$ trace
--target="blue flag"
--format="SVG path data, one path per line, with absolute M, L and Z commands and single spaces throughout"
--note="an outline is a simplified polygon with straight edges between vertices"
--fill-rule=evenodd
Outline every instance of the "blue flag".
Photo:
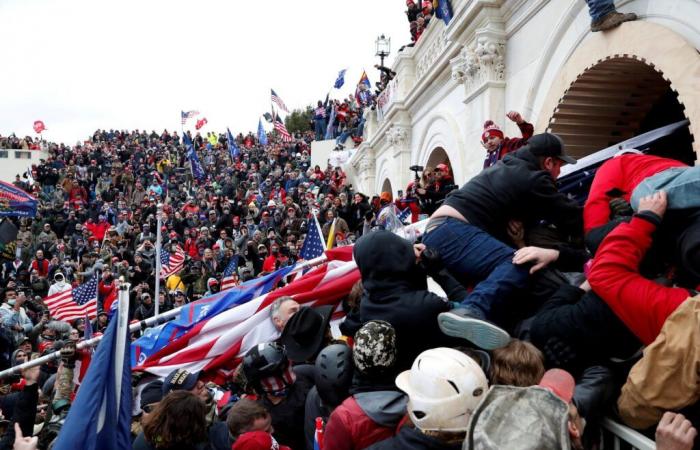
M 261 120 L 259 118 L 259 123 L 257 132 L 259 143 L 264 146 L 268 144 L 268 141 L 267 136 L 263 128 Z
M 230 129 L 227 128 L 227 142 L 230 154 L 232 159 L 234 159 L 240 155 L 240 150 L 238 146 L 236 144 L 231 132 L 230 133 Z
M 9 183 L 0 181 L 0 206 L 0 217 L 12 216 L 21 217 L 35 217 L 37 210 L 38 201 L 22 190 Z
M 142 336 L 131 344 L 131 363 L 135 366 L 140 365 L 150 356 L 162 349 L 173 340 L 182 336 L 195 325 L 211 318 L 222 312 L 245 303 L 270 291 L 280 280 L 288 275 L 294 267 L 293 265 L 278 270 L 263 277 L 250 280 L 237 287 L 201 299 L 195 302 L 185 305 L 180 311 L 179 317 L 158 327 L 146 329 Z
M 204 179 L 206 176 L 200 161 L 195 150 L 192 142 L 189 136 L 185 133 L 183 133 L 183 141 L 185 145 L 186 149 L 186 156 L 190 162 L 191 168 L 192 176 L 200 180 Z
M 339 73 L 337 78 L 334 84 L 334 88 L 339 89 L 344 85 L 344 77 L 347 69 L 342 69 Z
M 451 5 L 449 0 L 439 0 L 438 5 L 436 12 L 436 16 L 444 21 L 445 25 L 449 25 L 449 23 L 453 17 L 453 13 Z
M 128 305 L 120 311 L 119 319 L 111 321 L 93 356 L 80 388 L 67 416 L 56 443 L 53 448 L 57 450 L 72 450 L 78 447 L 84 450 L 119 450 L 131 448 L 131 437 L 130 433 L 132 406 L 131 367 L 129 359 L 129 340 L 127 311 Z

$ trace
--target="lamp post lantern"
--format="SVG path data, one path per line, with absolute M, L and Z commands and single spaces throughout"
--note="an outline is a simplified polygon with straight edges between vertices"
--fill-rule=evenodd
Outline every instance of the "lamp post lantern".
M 391 38 L 386 38 L 384 34 L 383 34 L 377 38 L 375 42 L 376 46 L 376 56 L 380 56 L 381 66 L 384 66 L 384 58 L 389 56 L 390 52 Z

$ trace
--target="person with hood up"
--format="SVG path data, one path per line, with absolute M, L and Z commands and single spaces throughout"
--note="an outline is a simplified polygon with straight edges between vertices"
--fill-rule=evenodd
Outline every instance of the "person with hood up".
M 388 231 L 378 230 L 361 237 L 354 246 L 353 254 L 361 274 L 364 292 L 360 305 L 360 318 L 363 323 L 372 320 L 381 320 L 390 323 L 395 331 L 398 342 L 397 369 L 407 369 L 420 352 L 437 346 L 464 343 L 449 338 L 440 331 L 437 319 L 439 314 L 449 311 L 452 307 L 451 302 L 458 302 L 466 298 L 468 292 L 447 271 L 439 267 L 440 259 L 433 251 L 424 251 L 425 246 L 418 244 L 414 246 L 404 239 Z M 448 299 L 443 298 L 427 290 L 427 277 L 428 273 L 441 286 L 448 295 Z
M 355 335 L 355 344 L 352 355 L 355 371 L 350 389 L 350 396 L 341 403 L 330 415 L 324 434 L 324 448 L 339 450 L 361 449 L 393 436 L 397 425 L 405 415 L 407 397 L 394 386 L 393 380 L 396 374 L 397 350 L 396 333 L 388 322 L 376 320 L 367 322 Z
M 54 275 L 54 283 L 50 287 L 48 293 L 48 297 L 58 293 L 64 292 L 72 288 L 70 284 L 66 282 L 64 274 L 61 272 L 56 272 Z

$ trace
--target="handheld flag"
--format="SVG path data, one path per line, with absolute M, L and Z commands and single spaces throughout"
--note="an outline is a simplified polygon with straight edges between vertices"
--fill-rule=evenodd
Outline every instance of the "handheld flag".
M 191 110 L 191 111 L 184 112 L 186 111 L 181 111 L 181 124 L 183 125 L 186 123 L 187 119 L 194 117 L 199 114 L 199 112 L 195 110 Z
M 438 6 L 435 12 L 437 17 L 441 19 L 445 22 L 445 25 L 449 25 L 449 23 L 453 17 L 453 13 L 451 5 L 450 0 L 438 0 Z
M 265 112 L 263 115 L 263 116 L 268 123 L 272 123 L 273 122 L 273 118 L 271 114 L 269 112 Z
M 323 450 L 324 446 L 324 425 L 322 417 L 317 417 L 315 420 L 314 446 L 314 450 Z
M 128 313 L 128 295 L 124 295 L 120 300 L 118 319 L 111 321 L 94 355 L 54 446 L 54 450 L 73 450 L 78 442 L 83 450 L 114 450 L 131 448 L 131 437 L 130 433 L 132 392 L 131 381 L 131 366 L 129 358 Z
M 344 85 L 344 77 L 347 69 L 342 69 L 339 73 L 337 78 L 334 84 L 334 88 L 339 89 Z
M 291 135 L 288 131 L 284 124 L 279 116 L 277 116 L 275 120 L 274 126 L 275 130 L 279 133 L 281 137 L 283 142 L 291 142 L 293 139 Z
M 49 309 L 51 315 L 54 319 L 68 322 L 80 318 L 84 318 L 86 314 L 90 319 L 94 319 L 97 314 L 98 278 L 94 276 L 85 283 L 75 288 L 60 292 L 46 298 L 44 302 Z
M 323 236 L 315 216 L 309 220 L 307 234 L 300 253 L 300 257 L 305 260 L 310 260 L 321 256 L 324 252 Z
M 185 257 L 184 251 L 178 246 L 173 254 L 164 249 L 161 249 L 161 278 L 166 278 L 171 275 L 180 271 L 181 271 L 184 265 Z
M 228 127 L 227 130 L 227 143 L 230 155 L 232 159 L 234 159 L 240 155 L 240 150 L 238 146 L 236 144 L 233 136 Z
M 264 128 L 263 128 L 261 120 L 259 118 L 259 123 L 257 132 L 258 136 L 258 140 L 260 144 L 264 146 L 268 144 L 267 135 L 265 132 Z
M 188 336 L 196 337 L 209 320 L 225 311 L 245 304 L 257 297 L 267 293 L 274 288 L 279 281 L 285 277 L 293 270 L 295 266 L 288 266 L 263 277 L 250 280 L 238 287 L 209 296 L 185 305 L 176 319 L 157 327 L 147 329 L 141 338 L 132 343 L 131 357 L 133 365 L 141 365 L 151 357 L 160 359 L 160 355 L 169 353 L 175 348 L 179 349 L 187 346 L 189 342 Z
M 371 97 L 371 84 L 367 75 L 364 70 L 356 88 L 355 96 L 357 101 L 359 105 L 366 105 L 370 103 Z
M 195 126 L 196 130 L 199 130 L 205 126 L 208 122 L 206 118 L 203 118 L 197 121 Z
M 326 249 L 332 249 L 334 244 L 335 238 L 335 229 L 337 221 L 337 218 L 334 218 L 333 221 L 330 226 L 328 236 L 327 242 Z
M 236 286 L 233 274 L 237 272 L 238 260 L 238 256 L 233 256 L 223 272 L 223 277 L 221 283 L 221 291 L 226 290 Z
M 273 103 L 277 104 L 280 109 L 288 113 L 289 112 L 286 106 L 279 96 L 277 95 L 273 89 L 271 89 L 271 99 Z
M 189 136 L 185 133 L 183 133 L 183 141 L 185 145 L 186 151 L 186 156 L 190 162 L 191 168 L 192 176 L 200 180 L 206 177 L 203 168 L 194 148 L 192 141 Z
M 38 134 L 39 134 L 46 129 L 45 126 L 44 122 L 40 120 L 38 120 L 34 122 L 33 127 L 34 131 Z

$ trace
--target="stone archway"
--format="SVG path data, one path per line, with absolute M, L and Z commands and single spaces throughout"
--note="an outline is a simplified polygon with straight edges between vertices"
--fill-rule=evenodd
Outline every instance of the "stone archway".
M 438 164 L 445 163 L 452 169 L 452 166 L 448 155 L 444 148 L 438 147 L 432 150 L 425 165 L 426 169 L 430 168 L 431 169 L 435 168 Z
M 547 131 L 560 135 L 566 144 L 568 154 L 579 158 L 656 128 L 686 119 L 685 106 L 678 101 L 678 95 L 671 87 L 671 83 L 652 65 L 633 56 L 607 57 L 580 74 L 563 95 L 549 121 Z M 691 163 L 695 158 L 692 146 L 692 138 L 687 129 L 673 137 L 673 156 Z
M 683 109 L 684 115 L 690 120 L 689 133 L 700 136 L 700 85 L 697 81 L 700 73 L 700 56 L 696 48 L 680 35 L 664 26 L 644 21 L 629 22 L 610 32 L 593 34 L 574 49 L 553 79 L 542 79 L 531 91 L 532 103 L 543 105 L 538 109 L 536 129 L 541 132 L 548 129 L 557 130 L 555 124 L 564 126 L 563 117 L 556 115 L 561 112 L 569 94 L 579 78 L 590 73 L 585 79 L 589 81 L 606 71 L 626 70 L 647 77 L 661 92 L 660 97 L 665 95 L 659 77 L 663 78 Z M 571 149 L 584 154 L 594 146 L 578 143 L 579 147 Z M 620 136 L 629 130 L 626 124 L 619 125 L 615 122 Z M 595 135 L 597 150 L 606 140 Z M 536 100 L 538 90 L 546 94 L 541 102 Z M 609 99 L 599 97 L 598 103 L 609 103 Z M 640 122 L 637 132 L 643 128 Z M 656 84 L 652 79 L 658 75 Z M 610 89 L 610 84 L 602 89 Z M 576 94 L 581 98 L 581 90 Z M 604 132 L 611 132 L 612 127 Z

